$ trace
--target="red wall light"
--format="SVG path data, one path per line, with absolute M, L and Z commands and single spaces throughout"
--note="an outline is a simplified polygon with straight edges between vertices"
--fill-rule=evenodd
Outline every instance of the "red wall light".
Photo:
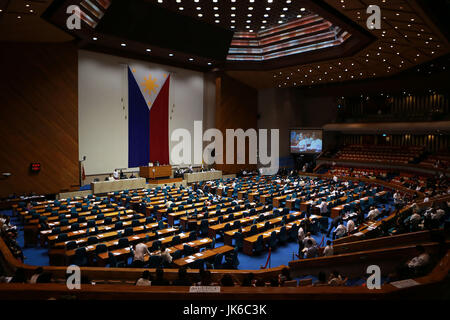
M 41 164 L 39 163 L 31 163 L 30 166 L 30 171 L 33 172 L 39 172 L 41 169 Z

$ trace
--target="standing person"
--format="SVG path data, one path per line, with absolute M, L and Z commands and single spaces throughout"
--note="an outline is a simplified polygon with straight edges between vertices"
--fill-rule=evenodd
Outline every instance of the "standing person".
M 130 250 L 133 255 L 134 255 L 133 260 L 133 267 L 137 268 L 141 268 L 144 266 L 145 262 L 145 258 L 146 256 L 150 256 L 150 253 L 146 244 L 142 243 L 137 243 L 134 248 L 131 245 Z
M 312 246 L 316 246 L 317 244 L 317 243 L 313 237 L 312 237 L 310 232 L 308 232 L 305 237 L 303 243 L 304 241 L 304 247 L 308 249 Z
M 304 243 L 305 233 L 302 227 L 301 226 L 298 230 L 298 243 L 299 247 L 298 252 L 298 256 L 300 256 L 302 251 L 304 248 Z
M 113 173 L 113 177 L 115 180 L 119 180 L 120 178 L 119 172 L 116 168 Z
M 327 233 L 327 237 L 329 237 L 333 228 L 335 228 L 339 225 L 341 221 L 341 217 L 339 215 L 335 217 L 332 221 L 330 225 L 330 227 Z

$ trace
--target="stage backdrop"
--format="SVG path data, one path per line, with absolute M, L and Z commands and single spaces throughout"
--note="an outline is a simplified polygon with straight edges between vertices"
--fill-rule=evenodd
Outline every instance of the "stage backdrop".
M 87 175 L 110 173 L 116 168 L 134 168 L 158 161 L 162 164 L 169 164 L 169 154 L 172 144 L 170 140 L 170 133 L 177 128 L 186 128 L 193 134 L 194 121 L 203 121 L 203 98 L 204 82 L 202 73 L 130 59 L 85 51 L 79 51 L 79 157 L 86 156 L 85 169 Z

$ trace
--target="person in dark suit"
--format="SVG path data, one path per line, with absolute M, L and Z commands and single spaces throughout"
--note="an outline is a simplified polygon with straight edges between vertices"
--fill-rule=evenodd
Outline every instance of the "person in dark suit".
M 185 267 L 181 267 L 183 268 L 179 268 L 178 273 L 178 279 L 177 279 L 173 281 L 173 285 L 178 286 L 191 286 L 192 284 L 192 282 L 188 279 L 187 275 L 187 271 Z
M 330 227 L 327 233 L 327 237 L 329 237 L 333 228 L 335 228 L 340 224 L 341 220 L 341 216 L 339 215 L 333 219 L 330 225 Z
M 170 284 L 168 280 L 164 279 L 164 270 L 161 268 L 157 268 L 156 271 L 156 278 L 152 283 L 152 285 L 157 286 L 167 286 Z

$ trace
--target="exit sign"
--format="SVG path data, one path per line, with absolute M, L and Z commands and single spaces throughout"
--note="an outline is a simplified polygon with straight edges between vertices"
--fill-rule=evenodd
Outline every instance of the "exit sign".
M 31 163 L 30 166 L 30 170 L 33 172 L 39 172 L 41 169 L 41 165 L 42 164 L 38 163 L 34 162 L 36 163 Z

